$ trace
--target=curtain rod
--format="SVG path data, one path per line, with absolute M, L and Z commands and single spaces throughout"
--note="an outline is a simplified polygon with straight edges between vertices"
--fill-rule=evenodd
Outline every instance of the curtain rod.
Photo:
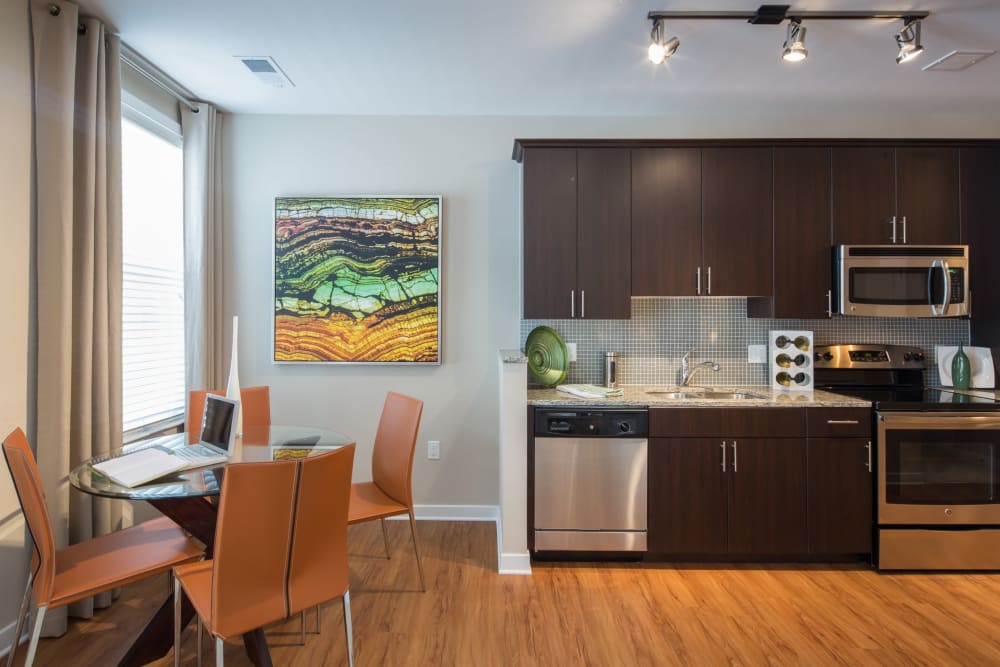
M 182 104 L 194 112 L 198 112 L 197 102 L 187 90 L 125 43 L 121 42 L 120 56 L 121 60 L 129 65 L 154 84 L 175 98 Z

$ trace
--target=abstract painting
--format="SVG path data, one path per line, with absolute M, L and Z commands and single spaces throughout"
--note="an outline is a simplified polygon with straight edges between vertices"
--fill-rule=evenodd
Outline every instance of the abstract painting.
M 440 197 L 346 197 L 312 198 L 280 197 L 275 200 L 274 287 L 274 362 L 440 363 Z

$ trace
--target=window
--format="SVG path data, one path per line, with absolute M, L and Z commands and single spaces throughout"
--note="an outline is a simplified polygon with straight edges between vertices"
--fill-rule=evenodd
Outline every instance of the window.
M 123 301 L 122 305 L 123 423 L 126 439 L 181 423 L 184 418 L 185 396 L 184 302 L 183 195 L 183 154 L 179 133 L 126 105 L 123 111 L 122 133 L 123 207 Z

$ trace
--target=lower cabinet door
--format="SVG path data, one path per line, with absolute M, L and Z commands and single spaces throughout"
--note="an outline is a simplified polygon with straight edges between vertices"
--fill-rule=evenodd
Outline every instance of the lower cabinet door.
M 810 438 L 808 442 L 808 485 L 809 553 L 820 555 L 834 555 L 870 553 L 872 549 L 873 515 L 873 479 L 870 470 L 870 441 L 865 438 Z
M 723 470 L 723 453 L 720 440 L 685 438 L 651 438 L 649 442 L 648 459 L 648 547 L 649 553 L 672 554 L 724 554 L 727 550 L 727 495 L 726 480 L 728 472 Z
M 730 467 L 728 507 L 729 511 L 728 534 L 729 552 L 735 554 L 775 555 L 780 554 L 806 554 L 808 546 L 806 499 L 806 446 L 802 439 L 784 439 L 738 438 L 727 440 Z

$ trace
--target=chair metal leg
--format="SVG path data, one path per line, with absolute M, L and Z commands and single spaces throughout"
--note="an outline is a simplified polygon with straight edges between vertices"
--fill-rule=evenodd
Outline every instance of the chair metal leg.
M 173 585 L 173 611 L 174 615 L 173 628 L 173 639 L 174 667 L 180 667 L 181 627 L 182 605 L 181 583 L 178 579 L 174 578 Z
M 320 605 L 316 605 L 316 635 L 321 634 L 321 627 L 320 612 L 321 608 Z
M 216 667 L 224 667 L 224 643 L 222 638 L 216 638 L 215 647 Z
M 422 591 L 426 593 L 426 586 L 417 539 L 415 524 L 415 518 L 413 512 L 409 512 L 409 517 L 412 539 L 415 553 Z
M 203 645 L 203 621 L 199 615 L 196 620 L 196 630 L 197 652 L 197 667 L 202 667 Z
M 301 645 L 305 646 L 305 627 L 306 623 L 305 610 L 300 611 L 300 639 Z
M 349 591 L 346 590 L 342 598 L 345 623 L 345 629 L 349 662 L 349 667 L 353 667 L 354 663 L 353 638 L 352 623 L 350 607 L 350 598 Z
M 12 640 L 7 662 L 7 667 L 12 667 L 16 651 L 18 647 L 23 629 L 24 621 L 28 611 L 31 602 L 33 582 L 35 573 L 30 571 L 25 591 L 16 621 L 15 631 Z
M 32 632 L 27 656 L 23 667 L 32 667 L 40 635 L 42 624 L 47 607 L 41 606 L 37 608 L 33 623 Z
M 386 522 L 384 518 L 380 519 L 383 538 L 384 544 L 387 560 L 391 558 L 389 548 L 389 543 L 387 533 L 387 529 Z

